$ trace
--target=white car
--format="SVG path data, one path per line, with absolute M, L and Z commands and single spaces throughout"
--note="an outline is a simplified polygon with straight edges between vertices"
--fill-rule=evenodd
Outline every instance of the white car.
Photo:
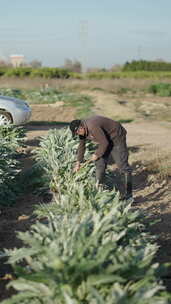
M 31 116 L 31 109 L 27 102 L 26 101 L 11 97 L 7 96 L 1 96 L 0 94 L 0 125 L 5 125 L 9 124 L 20 125 L 24 124 L 29 121 L 29 120 Z

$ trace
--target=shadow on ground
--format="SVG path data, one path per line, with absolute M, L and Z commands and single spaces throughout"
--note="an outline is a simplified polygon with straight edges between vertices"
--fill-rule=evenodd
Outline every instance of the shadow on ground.
M 69 122 L 65 122 L 51 121 L 52 122 L 44 121 L 31 121 L 24 126 L 24 127 L 26 130 L 27 131 L 32 131 L 37 130 L 35 131 L 41 130 L 43 130 L 56 129 L 54 128 L 58 129 L 63 128 L 69 126 Z

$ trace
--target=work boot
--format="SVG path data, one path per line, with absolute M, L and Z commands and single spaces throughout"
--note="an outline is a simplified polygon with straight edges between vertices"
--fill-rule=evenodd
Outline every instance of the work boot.
M 132 176 L 131 172 L 127 172 L 129 173 L 125 173 L 125 196 L 126 200 L 130 198 L 132 198 Z
M 105 175 L 106 163 L 104 159 L 102 158 L 98 159 L 96 162 L 95 160 L 96 170 L 96 179 L 97 183 L 95 184 L 102 184 L 104 183 Z
M 99 181 L 97 181 L 95 186 L 97 190 L 101 191 L 100 192 L 105 191 L 109 190 L 108 189 L 106 185 L 102 183 L 99 183 Z
M 121 194 L 120 199 L 123 200 L 127 200 L 127 201 L 131 200 L 131 201 L 133 200 L 132 191 L 132 176 L 131 172 L 128 172 L 124 173 L 124 194 Z
M 100 191 L 100 192 L 103 191 L 103 184 L 98 181 L 100 180 L 97 180 L 96 185 L 95 184 L 96 189 Z

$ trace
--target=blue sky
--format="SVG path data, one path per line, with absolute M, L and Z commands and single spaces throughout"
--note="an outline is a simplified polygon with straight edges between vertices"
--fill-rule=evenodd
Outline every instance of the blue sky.
M 50 66 L 62 66 L 67 58 L 74 60 L 80 60 L 87 67 L 110 67 L 115 64 L 121 64 L 134 59 L 154 60 L 160 58 L 171 62 L 171 0 L 80 0 L 11 0 L 0 0 L 0 57 L 5 56 L 7 59 L 10 54 L 23 54 L 28 62 L 35 59 L 42 61 L 43 65 Z

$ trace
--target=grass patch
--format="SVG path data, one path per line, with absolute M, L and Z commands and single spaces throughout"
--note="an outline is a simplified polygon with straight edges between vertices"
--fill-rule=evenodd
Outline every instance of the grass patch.
M 170 97 L 171 95 L 171 83 L 156 83 L 158 84 L 154 84 L 150 86 L 148 90 L 149 92 L 157 95 L 163 97 Z
M 99 87 L 95 87 L 90 89 L 92 90 L 90 91 L 98 91 L 105 92 L 105 89 Z
M 118 122 L 123 123 L 130 123 L 134 121 L 134 119 L 130 119 L 132 118 L 128 119 L 119 119 Z
M 92 115 L 94 113 L 92 112 L 93 102 L 92 97 L 85 95 L 74 94 L 69 94 L 65 100 L 65 102 L 64 106 L 69 106 L 78 108 L 77 109 L 76 116 L 80 118 L 84 118 L 84 117 Z

